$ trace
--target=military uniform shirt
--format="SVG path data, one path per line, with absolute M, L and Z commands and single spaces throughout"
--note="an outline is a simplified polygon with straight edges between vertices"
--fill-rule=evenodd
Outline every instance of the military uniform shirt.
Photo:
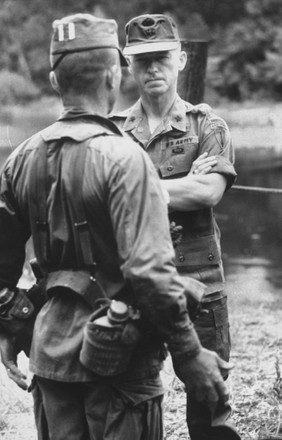
M 216 156 L 217 164 L 210 172 L 223 174 L 227 180 L 227 189 L 233 184 L 236 174 L 234 167 L 234 151 L 229 130 L 224 120 L 215 114 L 209 106 L 205 104 L 194 106 L 183 100 L 177 95 L 176 99 L 168 113 L 154 132 L 150 133 L 147 119 L 140 100 L 132 107 L 122 112 L 113 115 L 112 119 L 130 135 L 149 155 L 161 179 L 170 179 L 183 177 L 188 174 L 195 159 L 204 152 Z M 220 233 L 214 217 L 213 210 L 209 208 L 205 208 L 195 211 L 175 211 L 169 214 L 171 220 L 183 227 L 183 239 L 176 249 L 176 263 L 179 273 L 188 275 L 205 283 L 208 287 L 207 293 L 221 291 L 224 287 L 224 277 L 222 265 L 220 242 Z

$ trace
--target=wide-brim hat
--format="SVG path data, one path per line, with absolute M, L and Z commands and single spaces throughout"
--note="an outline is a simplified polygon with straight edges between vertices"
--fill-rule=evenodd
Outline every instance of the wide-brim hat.
M 176 49 L 180 45 L 180 40 L 176 24 L 171 17 L 160 14 L 146 14 L 134 18 L 126 24 L 125 28 L 126 36 L 126 44 L 123 51 L 124 55 L 133 55 L 145 53 L 171 50 Z
M 128 64 L 120 49 L 118 39 L 118 27 L 116 21 L 112 19 L 107 19 L 96 17 L 90 14 L 85 14 L 81 13 L 68 16 L 53 22 L 53 34 L 51 39 L 50 52 L 51 60 L 53 60 L 52 65 L 52 69 L 63 57 L 69 53 L 79 52 L 98 49 L 114 48 L 118 50 L 122 66 L 127 66 Z

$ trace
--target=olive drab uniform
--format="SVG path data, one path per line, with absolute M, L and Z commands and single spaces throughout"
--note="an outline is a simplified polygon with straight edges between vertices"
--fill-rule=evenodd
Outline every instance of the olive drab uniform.
M 223 174 L 227 179 L 227 188 L 231 186 L 236 175 L 233 165 L 234 157 L 230 134 L 225 122 L 213 113 L 208 105 L 204 104 L 193 106 L 178 97 L 160 126 L 151 135 L 140 101 L 133 107 L 115 115 L 111 118 L 128 133 L 149 155 L 161 179 L 179 178 L 188 174 L 194 161 L 201 154 L 207 151 L 209 155 L 216 155 L 218 163 L 211 172 Z M 205 283 L 208 287 L 207 294 L 223 290 L 224 286 L 224 278 L 221 255 L 220 242 L 220 233 L 211 208 L 205 208 L 197 211 L 174 211 L 169 214 L 170 220 L 183 227 L 181 243 L 176 247 L 176 254 L 175 263 L 180 273 L 187 274 Z
M 133 439 L 141 433 L 147 440 L 162 439 L 161 401 L 163 389 L 159 375 L 164 356 L 163 341 L 167 341 L 172 354 L 175 346 L 176 354 L 198 351 L 199 341 L 187 314 L 185 291 L 173 264 L 174 251 L 170 237 L 165 203 L 154 167 L 146 154 L 110 121 L 76 108 L 69 108 L 56 123 L 36 134 L 18 147 L 10 156 L 4 165 L 1 178 L 0 229 L 0 289 L 6 286 L 14 289 L 20 276 L 24 259 L 25 243 L 32 234 L 36 256 L 53 290 L 36 317 L 30 356 L 30 368 L 43 395 L 43 404 L 47 414 L 50 437 L 58 439 L 88 438 L 88 432 L 95 432 L 97 439 L 108 438 Z M 81 257 L 85 227 L 88 231 L 89 244 L 96 263 L 95 276 L 108 298 L 120 299 L 130 304 L 137 303 L 150 323 L 154 323 L 155 332 L 142 340 L 126 373 L 108 378 L 101 378 L 79 362 L 85 324 L 93 310 L 81 295 L 70 294 L 68 288 L 73 289 L 73 272 L 93 274 L 85 262 L 89 256 Z M 74 188 L 73 181 L 79 148 L 86 143 L 86 153 L 81 188 Z M 85 216 L 75 217 L 73 207 L 75 192 L 79 192 Z M 75 230 L 78 226 L 81 237 L 78 241 Z M 40 150 L 45 149 L 43 161 Z M 155 215 L 150 216 L 153 208 Z
M 192 166 L 193 161 L 204 152 L 216 156 L 217 164 L 210 172 L 225 175 L 227 182 L 227 189 L 231 187 L 236 177 L 234 166 L 234 152 L 229 130 L 224 120 L 215 114 L 207 104 L 200 104 L 195 106 L 183 100 L 177 95 L 175 100 L 168 113 L 153 133 L 150 133 L 148 122 L 140 100 L 130 108 L 112 115 L 112 120 L 119 126 L 148 153 L 161 179 L 167 179 L 180 178 L 188 174 Z M 204 308 L 209 312 L 201 316 L 195 322 L 195 326 L 203 346 L 217 352 L 223 359 L 228 360 L 230 351 L 229 325 L 226 298 L 224 290 L 225 281 L 222 262 L 220 240 L 220 231 L 216 222 L 212 208 L 203 208 L 195 211 L 173 211 L 169 213 L 169 219 L 182 227 L 182 239 L 175 250 L 175 262 L 179 274 L 183 277 L 191 277 L 206 284 L 207 289 Z M 188 424 L 191 437 L 195 430 L 195 438 L 208 439 L 212 437 L 205 437 L 204 410 L 194 401 L 192 405 L 188 395 Z M 227 418 L 230 410 L 223 410 Z

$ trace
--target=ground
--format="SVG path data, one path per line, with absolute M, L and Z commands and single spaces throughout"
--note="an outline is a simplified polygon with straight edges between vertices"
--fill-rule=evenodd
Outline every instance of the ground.
M 261 271 L 257 271 L 256 267 L 240 267 L 240 279 L 239 283 L 235 274 L 228 279 L 229 289 L 228 287 L 232 346 L 231 361 L 234 367 L 228 380 L 231 396 L 233 411 L 232 419 L 241 435 L 243 440 L 259 440 L 282 439 L 282 380 L 281 376 L 282 360 L 282 334 L 281 330 L 282 314 L 282 297 L 263 290 L 263 282 Z M 168 390 L 165 400 L 166 420 L 166 440 L 188 439 L 185 421 L 185 397 L 181 384 L 173 375 L 172 370 L 168 368 L 164 375 Z M 242 278 L 242 270 L 244 270 L 244 275 Z
M 255 294 L 255 288 L 248 289 L 248 284 L 256 282 L 257 277 L 254 267 L 245 270 L 246 283 L 238 285 L 235 279 L 229 281 L 229 303 L 232 339 L 233 343 L 231 361 L 234 367 L 230 374 L 228 381 L 233 409 L 233 421 L 242 436 L 242 440 L 265 440 L 282 438 L 282 381 L 281 377 L 282 359 L 282 336 L 281 332 L 282 312 L 282 296 L 274 296 L 266 291 Z M 32 412 L 32 401 L 30 395 L 20 390 L 6 379 L 5 372 L 1 367 L 0 376 L 0 390 L 1 394 L 0 409 L 0 438 L 7 440 L 36 440 Z M 188 440 L 188 436 L 185 418 L 186 399 L 182 384 L 175 376 L 171 367 L 170 358 L 166 363 L 163 378 L 167 391 L 165 398 L 165 420 L 166 440 Z M 26 368 L 26 360 L 23 356 L 20 363 Z

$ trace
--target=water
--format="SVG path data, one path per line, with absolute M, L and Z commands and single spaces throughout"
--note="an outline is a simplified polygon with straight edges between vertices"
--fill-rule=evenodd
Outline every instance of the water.
M 249 295 L 262 295 L 267 293 L 271 296 L 281 294 L 282 284 L 282 194 L 275 194 L 255 193 L 230 190 L 225 195 L 216 209 L 216 217 L 222 233 L 222 246 L 224 266 L 228 284 L 235 290 L 245 289 Z M 254 172 L 249 171 L 240 174 L 236 183 L 240 185 L 255 186 L 269 188 L 282 188 L 282 170 L 278 168 Z

